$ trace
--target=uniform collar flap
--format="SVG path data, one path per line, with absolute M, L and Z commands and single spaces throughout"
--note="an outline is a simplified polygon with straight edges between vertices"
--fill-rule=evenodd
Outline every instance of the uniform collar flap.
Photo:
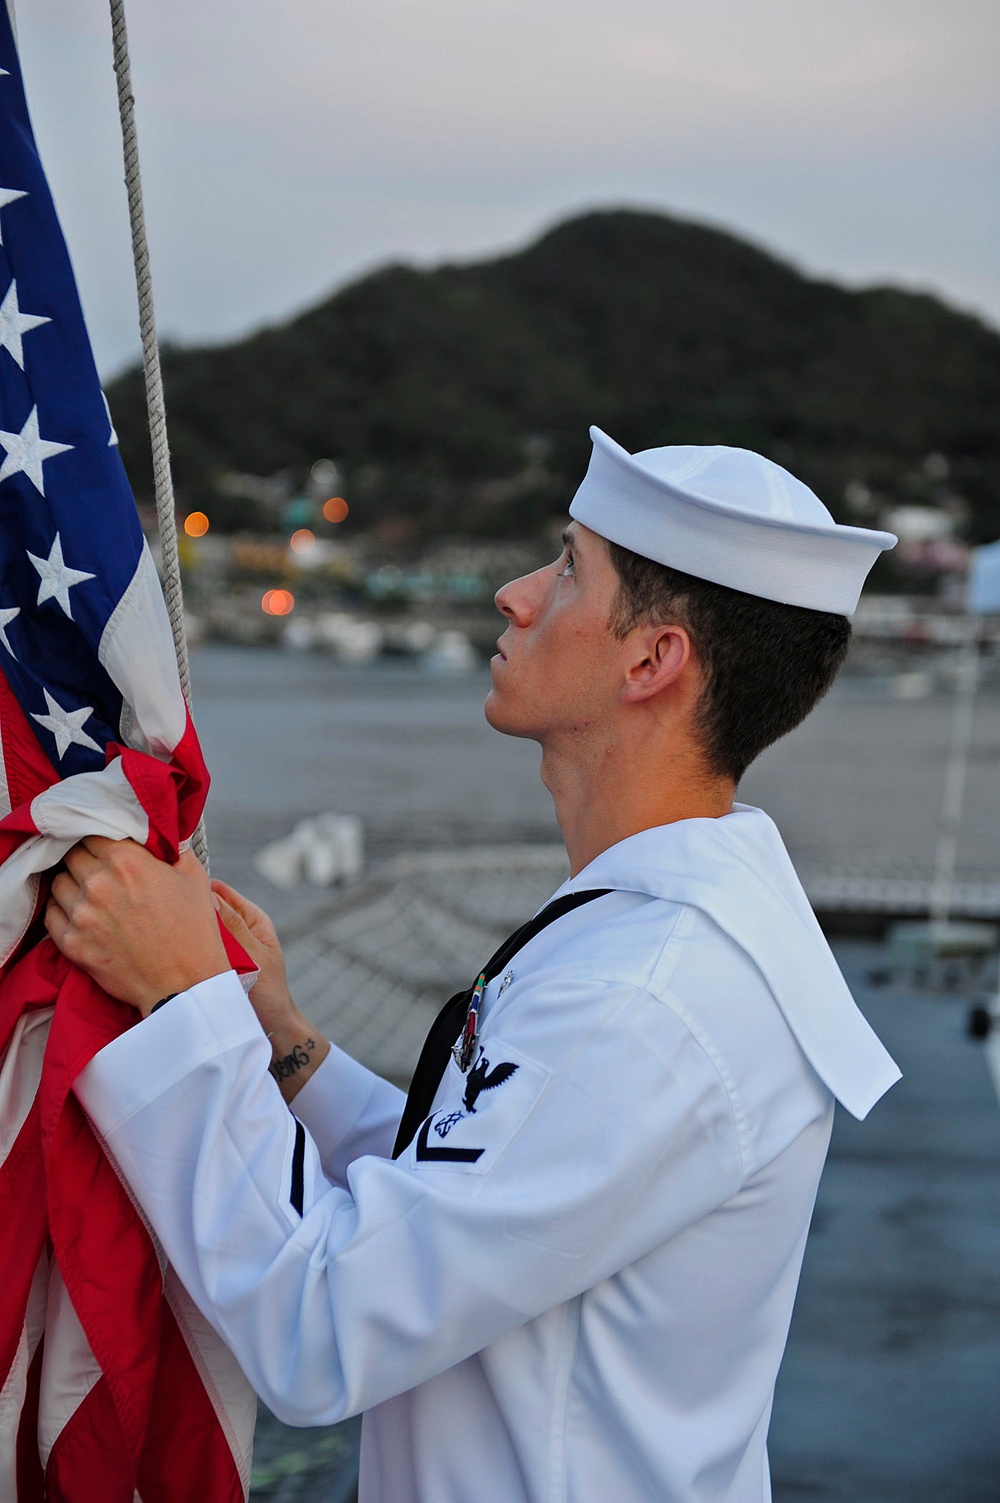
M 838 1100 L 857 1118 L 863 1118 L 901 1073 L 857 1006 L 820 929 L 774 823 L 762 810 L 736 803 L 732 813 L 717 819 L 690 819 L 646 830 L 609 848 L 559 890 L 560 894 L 596 886 L 643 893 L 700 909 L 750 956 L 765 978 L 787 1022 L 814 1069 Z

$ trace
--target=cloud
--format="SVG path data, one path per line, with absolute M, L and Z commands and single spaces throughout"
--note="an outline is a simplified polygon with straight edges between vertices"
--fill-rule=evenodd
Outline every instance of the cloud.
M 616 60 L 626 71 L 668 82 L 681 82 L 698 90 L 705 86 L 714 91 L 768 104 L 781 100 L 808 98 L 815 101 L 817 91 L 828 96 L 884 84 L 911 73 L 920 56 L 920 44 L 914 36 L 887 35 L 860 39 L 856 47 L 831 58 L 814 47 L 792 63 L 772 50 L 749 60 L 734 57 L 728 60 L 689 47 L 685 53 L 675 41 L 656 36 L 628 40 L 617 49 Z

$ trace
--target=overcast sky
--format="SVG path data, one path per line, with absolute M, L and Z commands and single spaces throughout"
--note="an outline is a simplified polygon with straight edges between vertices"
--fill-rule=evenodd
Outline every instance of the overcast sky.
M 881 280 L 932 290 L 1000 327 L 1000 3 L 983 0 L 364 0 L 127 0 L 143 176 L 160 334 L 187 343 L 223 340 L 307 306 L 361 271 L 394 258 L 429 263 L 518 247 L 558 219 L 592 206 L 639 205 L 719 224 L 764 245 L 807 270 L 857 284 Z M 100 368 L 110 375 L 139 349 L 106 0 L 14 0 L 29 104 L 78 275 Z

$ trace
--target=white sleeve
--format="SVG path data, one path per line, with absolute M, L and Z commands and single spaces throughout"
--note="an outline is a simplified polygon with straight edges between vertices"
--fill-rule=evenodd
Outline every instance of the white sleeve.
M 292 1107 L 294 1114 L 307 1128 L 319 1151 L 324 1174 L 334 1183 L 345 1186 L 348 1166 L 354 1159 L 366 1155 L 390 1157 L 405 1100 L 403 1093 L 334 1045 L 327 1057 L 296 1095 Z
M 324 1173 L 332 1182 L 345 1185 L 347 1165 L 355 1158 L 369 1154 L 390 1157 L 406 1095 L 333 1044 L 327 1057 L 294 1098 L 293 1114 L 305 1125 L 319 1151 Z M 234 971 L 226 971 L 200 984 L 197 989 L 201 1007 L 219 1013 L 232 1004 L 237 984 L 243 991 Z M 171 1009 L 178 1013 L 183 1005 L 182 994 L 171 1000 Z M 154 1027 L 166 1028 L 162 1018 Z
M 535 1031 L 483 1031 L 487 1052 L 466 1076 L 450 1063 L 431 1114 L 399 1161 L 363 1156 L 348 1167 L 346 1189 L 324 1179 L 316 1149 L 286 1108 L 267 1070 L 269 1051 L 249 1004 L 235 982 L 224 1000 L 197 986 L 102 1050 L 77 1079 L 76 1091 L 194 1299 L 230 1345 L 254 1386 L 279 1417 L 299 1424 L 321 1424 L 366 1409 L 445 1370 L 527 1321 L 598 1283 L 730 1198 L 741 1185 L 741 1160 L 730 1100 L 713 1063 L 669 1009 L 632 987 L 570 976 L 534 987 L 523 1017 L 535 1020 Z

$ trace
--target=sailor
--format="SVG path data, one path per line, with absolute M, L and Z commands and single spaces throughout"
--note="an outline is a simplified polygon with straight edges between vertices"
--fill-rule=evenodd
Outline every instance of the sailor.
M 811 490 L 765 458 L 733 448 L 674 446 L 630 454 L 595 428 L 591 465 L 573 501 L 559 559 L 498 591 L 504 619 L 485 714 L 497 731 L 536 739 L 570 860 L 571 878 L 444 1012 L 425 1047 L 406 1111 L 402 1095 L 324 1040 L 289 998 L 275 933 L 264 915 L 223 883 L 210 886 L 190 856 L 170 868 L 131 842 L 84 841 L 55 880 L 46 924 L 57 945 L 145 1019 L 99 1053 L 77 1079 L 76 1092 L 194 1300 L 230 1345 L 268 1406 L 293 1425 L 325 1424 L 364 1410 L 360 1503 L 763 1503 L 770 1495 L 765 1437 L 835 1099 L 862 1118 L 900 1073 L 852 1001 L 770 818 L 733 798 L 746 764 L 808 714 L 841 666 L 862 581 L 892 535 L 837 525 Z M 214 907 L 261 968 L 249 1000 L 223 952 Z

